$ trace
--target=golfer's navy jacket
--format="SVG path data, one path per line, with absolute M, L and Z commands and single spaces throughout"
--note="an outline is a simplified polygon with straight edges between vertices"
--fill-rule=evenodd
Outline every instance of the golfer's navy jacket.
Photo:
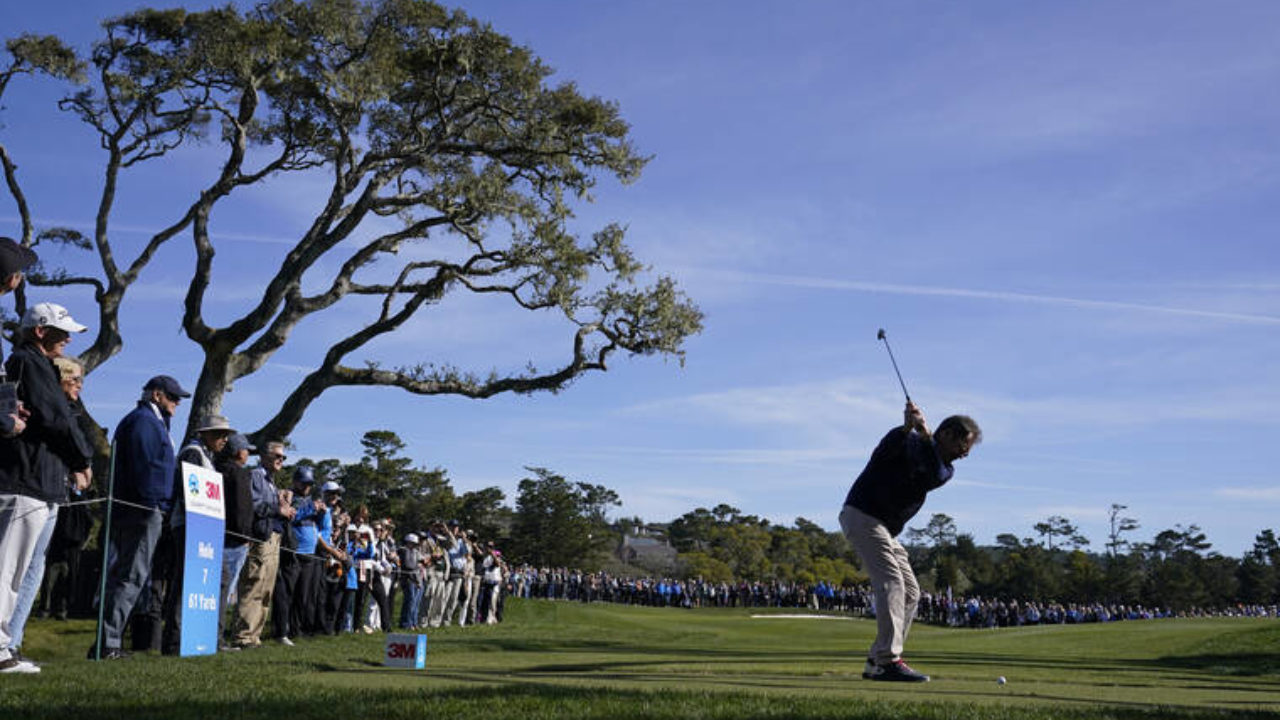
M 953 475 L 953 465 L 942 461 L 932 440 L 899 426 L 888 432 L 878 444 L 866 466 L 849 491 L 845 503 L 883 522 L 891 534 L 896 537 L 907 523 L 922 507 L 928 492 L 944 485 Z

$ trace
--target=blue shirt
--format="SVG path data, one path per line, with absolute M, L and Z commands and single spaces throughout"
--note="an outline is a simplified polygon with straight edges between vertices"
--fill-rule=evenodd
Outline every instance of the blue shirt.
M 332 526 L 331 510 L 326 506 L 320 513 L 315 510 L 313 501 L 305 497 L 294 519 L 297 541 L 297 552 L 304 554 L 314 554 L 318 545 L 318 538 L 323 538 L 328 544 Z

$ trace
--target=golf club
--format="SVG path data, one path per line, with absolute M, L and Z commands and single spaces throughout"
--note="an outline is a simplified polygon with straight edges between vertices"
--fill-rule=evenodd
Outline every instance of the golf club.
M 882 328 L 878 330 L 877 339 L 883 341 L 888 352 L 896 374 L 905 396 L 907 402 L 910 403 L 911 399 L 908 393 L 897 365 L 891 348 L 889 344 L 885 330 Z

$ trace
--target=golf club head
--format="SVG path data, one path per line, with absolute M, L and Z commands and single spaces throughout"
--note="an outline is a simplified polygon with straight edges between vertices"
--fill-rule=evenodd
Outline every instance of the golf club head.
M 877 337 L 878 340 L 885 340 L 886 336 L 885 330 L 882 328 L 878 330 Z

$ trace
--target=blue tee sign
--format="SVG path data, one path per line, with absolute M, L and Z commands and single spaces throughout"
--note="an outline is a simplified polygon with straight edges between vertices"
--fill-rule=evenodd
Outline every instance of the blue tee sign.
M 184 462 L 181 466 L 186 516 L 185 559 L 182 592 L 180 656 L 215 654 L 218 644 L 217 632 L 225 516 L 221 473 Z

